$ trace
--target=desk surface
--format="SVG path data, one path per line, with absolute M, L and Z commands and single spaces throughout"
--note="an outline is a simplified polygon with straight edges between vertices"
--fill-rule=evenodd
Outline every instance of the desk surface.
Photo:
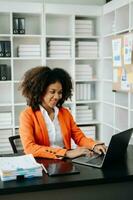
M 75 164 L 78 168 L 80 172 L 80 174 L 71 175 L 67 175 L 54 177 L 50 177 L 46 174 L 44 173 L 43 177 L 39 177 L 30 179 L 26 179 L 19 181 L 15 181 L 1 182 L 0 180 L 0 194 L 9 194 L 35 191 L 48 190 L 75 187 L 93 185 L 101 184 L 106 183 L 111 183 L 124 182 L 132 180 L 133 182 L 133 146 L 129 146 L 127 152 L 125 161 L 121 163 L 114 165 L 104 169 L 99 169 L 81 165 Z

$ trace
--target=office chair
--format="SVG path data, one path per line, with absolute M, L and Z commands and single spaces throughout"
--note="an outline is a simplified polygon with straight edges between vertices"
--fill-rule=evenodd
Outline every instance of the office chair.
M 15 153 L 19 153 L 23 152 L 23 149 L 20 138 L 20 135 L 14 135 L 16 136 L 11 136 L 8 138 L 12 148 L 14 154 Z

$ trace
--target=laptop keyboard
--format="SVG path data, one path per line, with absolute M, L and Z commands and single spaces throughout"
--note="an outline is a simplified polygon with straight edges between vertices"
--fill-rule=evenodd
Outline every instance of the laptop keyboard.
M 102 155 L 98 156 L 89 160 L 87 163 L 98 165 L 102 164 L 104 157 L 104 155 L 100 156 Z

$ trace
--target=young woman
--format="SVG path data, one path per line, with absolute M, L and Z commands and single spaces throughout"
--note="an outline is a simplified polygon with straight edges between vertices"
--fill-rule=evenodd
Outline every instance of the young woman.
M 22 143 L 26 154 L 31 153 L 35 157 L 42 157 L 56 159 L 60 159 L 64 157 L 70 158 L 74 158 L 78 156 L 85 155 L 92 156 L 92 150 L 98 153 L 105 153 L 106 149 L 105 145 L 103 143 L 97 142 L 90 138 L 87 138 L 84 134 L 76 124 L 69 110 L 62 106 L 65 100 L 72 97 L 72 83 L 70 75 L 64 70 L 59 68 L 50 69 L 49 67 L 41 67 L 36 67 L 29 70 L 25 73 L 20 87 L 22 91 L 22 95 L 26 98 L 28 107 L 20 113 L 20 130 L 19 128 Z M 77 145 L 77 149 L 71 149 L 71 140 L 72 138 Z

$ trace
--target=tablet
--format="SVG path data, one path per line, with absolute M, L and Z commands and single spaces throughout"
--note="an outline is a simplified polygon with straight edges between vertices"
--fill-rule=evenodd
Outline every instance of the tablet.
M 68 175 L 75 174 L 79 174 L 80 172 L 76 166 L 71 161 L 61 160 L 60 160 L 42 159 L 44 158 L 37 160 L 40 164 L 41 163 L 43 168 L 45 172 L 46 173 L 50 176 Z

